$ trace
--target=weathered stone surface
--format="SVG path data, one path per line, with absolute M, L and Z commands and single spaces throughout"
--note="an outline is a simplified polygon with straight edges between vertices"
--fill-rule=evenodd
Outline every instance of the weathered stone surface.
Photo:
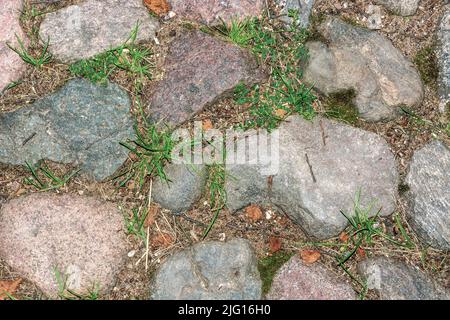
M 371 15 L 367 18 L 367 27 L 372 30 L 377 30 L 381 29 L 382 25 L 381 7 L 373 5 L 369 5 L 367 9 L 367 13 Z
M 77 5 L 73 5 L 51 13 L 47 14 L 40 28 L 40 37 L 45 41 L 50 38 L 49 50 L 53 53 L 55 57 L 66 63 L 71 63 L 81 59 L 85 59 L 120 45 L 128 40 L 133 30 L 139 21 L 137 41 L 149 41 L 153 39 L 159 26 L 157 19 L 149 15 L 141 0 L 105 0 L 101 1 L 87 0 Z
M 398 15 L 405 16 L 411 16 L 415 14 L 418 8 L 420 0 L 375 0 L 375 2 L 386 7 L 388 10 Z
M 69 195 L 60 196 L 53 194 L 37 193 L 12 200 L 0 208 L 0 255 L 11 267 L 36 284 L 48 297 L 55 297 L 59 294 L 57 272 L 62 273 L 62 277 L 67 277 L 66 288 L 79 293 L 87 293 L 98 285 L 101 292 L 105 292 L 114 285 L 115 277 L 122 267 L 127 253 L 127 245 L 126 238 L 123 232 L 123 217 L 114 204 L 108 203 L 92 198 Z M 64 283 L 64 279 L 58 279 Z
M 423 95 L 423 87 L 419 74 L 410 62 L 392 44 L 389 40 L 380 34 L 363 28 L 350 25 L 336 18 L 329 18 L 319 26 L 319 31 L 329 43 L 328 45 L 317 41 L 307 43 L 310 59 L 304 74 L 304 80 L 308 83 L 315 86 L 319 91 L 326 95 L 344 90 L 354 90 L 356 94 L 354 102 L 359 111 L 361 117 L 370 121 L 376 121 L 392 119 L 399 115 L 398 106 L 414 107 L 422 101 Z
M 445 113 L 446 109 L 450 110 L 450 43 L 450 5 L 447 6 L 438 28 L 437 39 L 438 39 L 437 54 L 439 69 L 439 84 L 440 106 L 440 111 Z
M 162 299 L 169 300 L 179 299 L 186 300 L 246 300 L 261 299 L 261 282 L 258 270 L 256 257 L 249 243 L 242 239 L 234 239 L 225 243 L 219 242 L 203 242 L 185 250 L 177 253 L 164 262 L 160 269 L 156 274 L 151 290 L 152 299 L 158 300 Z
M 250 54 L 237 46 L 222 41 L 199 31 L 192 31 L 184 34 L 172 42 L 165 64 L 165 78 L 153 87 L 148 113 L 153 121 L 161 120 L 170 125 L 178 125 L 202 110 L 205 106 L 213 103 L 219 98 L 228 93 L 239 83 L 253 84 L 263 79 L 263 74 Z
M 106 86 L 95 85 L 86 80 L 76 79 L 71 81 L 57 92 L 39 100 L 28 107 L 24 107 L 16 111 L 0 115 L 0 162 L 15 165 L 23 165 L 27 162 L 34 163 L 42 159 L 47 159 L 55 162 L 70 163 L 80 166 L 83 171 L 99 180 L 103 180 L 113 174 L 123 163 L 127 158 L 127 150 L 118 143 L 134 137 L 133 119 L 129 111 L 131 102 L 126 92 L 113 83 Z
M 446 250 L 450 250 L 450 148 L 442 142 L 434 141 L 414 153 L 406 181 L 410 188 L 409 194 L 411 207 L 410 212 L 410 219 L 411 225 L 416 232 L 425 242 L 434 247 Z
M 182 0 L 169 0 L 172 9 L 175 13 L 183 18 L 200 22 L 209 25 L 222 24 L 222 21 L 229 22 L 235 19 L 241 20 L 247 17 L 255 16 L 259 16 L 264 8 L 265 3 L 264 0 L 192 0 L 188 1 Z
M 376 257 L 360 262 L 357 267 L 361 276 L 367 280 L 368 288 L 376 291 L 379 295 L 381 300 L 446 300 L 450 299 L 450 293 L 436 283 L 427 275 L 414 267 L 393 259 L 384 257 Z
M 163 181 L 160 179 L 154 181 L 152 191 L 153 200 L 158 203 L 163 207 L 169 209 L 174 213 L 181 213 L 190 209 L 194 203 L 200 199 L 208 175 L 208 171 L 206 165 L 173 164 L 169 164 L 165 169 L 167 177 L 170 181 L 169 182 Z
M 0 36 L 0 92 L 10 83 L 19 79 L 25 69 L 25 64 L 22 60 L 14 51 L 9 48 L 7 44 L 13 47 L 19 47 L 16 37 L 16 34 L 26 45 L 27 41 L 19 23 L 19 19 L 23 4 L 23 0 L 0 0 L 0 7 L 1 8 L 0 15 Z
M 281 14 L 283 15 L 281 18 L 282 21 L 289 25 L 292 24 L 293 20 L 292 18 L 288 16 L 289 10 L 297 10 L 299 15 L 297 23 L 300 28 L 309 28 L 309 21 L 311 13 L 315 0 L 277 0 L 278 5 L 281 9 Z
M 356 300 L 356 295 L 350 284 L 340 279 L 338 275 L 333 273 L 320 263 L 309 265 L 304 264 L 298 256 L 294 256 L 284 265 L 278 271 L 274 278 L 271 289 L 267 296 L 268 300 Z
M 227 179 L 226 185 L 228 206 L 233 212 L 252 203 L 270 202 L 281 209 L 311 235 L 322 239 L 335 236 L 346 227 L 347 221 L 340 211 L 352 214 L 353 202 L 357 193 L 361 191 L 360 206 L 365 207 L 375 200 L 373 214 L 381 207 L 381 215 L 388 215 L 395 211 L 398 181 L 398 176 L 394 157 L 387 144 L 382 138 L 375 134 L 334 121 L 318 118 L 312 121 L 305 120 L 298 116 L 291 116 L 279 128 L 279 170 L 270 177 L 262 172 L 267 168 L 258 165 L 242 164 L 227 165 L 227 173 L 233 179 Z

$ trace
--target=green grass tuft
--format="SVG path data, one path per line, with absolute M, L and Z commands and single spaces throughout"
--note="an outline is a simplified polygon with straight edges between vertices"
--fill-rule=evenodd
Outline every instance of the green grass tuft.
M 58 286 L 58 298 L 65 300 L 98 300 L 99 298 L 100 287 L 98 284 L 94 284 L 91 290 L 85 293 L 79 293 L 67 288 L 67 284 L 68 276 L 63 274 L 55 268 L 55 275 Z
M 30 177 L 25 178 L 25 183 L 33 186 L 38 190 L 42 192 L 47 191 L 58 189 L 62 187 L 70 181 L 80 170 L 80 169 L 74 171 L 68 174 L 61 178 L 52 172 L 47 166 L 39 164 L 36 167 L 26 162 L 27 169 L 30 171 L 31 175 Z
M 154 123 L 141 131 L 136 124 L 135 127 L 136 139 L 131 141 L 121 142 L 121 145 L 129 150 L 133 154 L 136 159 L 127 170 L 114 177 L 114 180 L 119 181 L 119 187 L 123 187 L 126 183 L 132 179 L 136 180 L 142 189 L 147 177 L 158 177 L 164 181 L 168 180 L 164 170 L 165 164 L 171 161 L 171 153 L 175 145 L 169 130 L 160 130 Z
M 88 79 L 95 83 L 105 84 L 110 77 L 120 70 L 125 70 L 131 75 L 135 77 L 135 86 L 139 91 L 145 78 L 152 79 L 151 70 L 155 67 L 150 58 L 154 55 L 149 49 L 142 47 L 136 44 L 136 40 L 138 31 L 138 24 L 133 30 L 130 37 L 123 45 L 100 54 L 92 58 L 79 61 L 72 64 L 69 68 L 70 72 L 75 76 L 83 77 Z
M 124 215 L 126 227 L 127 227 L 127 234 L 135 236 L 140 239 L 145 243 L 147 239 L 147 233 L 144 226 L 146 219 L 148 215 L 148 205 L 140 208 L 133 208 L 131 212 L 131 217 L 127 214 Z
M 225 188 L 226 173 L 224 164 L 214 164 L 209 166 L 209 189 L 210 207 L 214 214 L 213 218 L 205 230 L 203 236 L 204 240 L 208 235 L 212 229 L 218 217 L 221 210 L 226 206 L 227 196 Z
M 311 119 L 315 113 L 311 103 L 316 99 L 310 88 L 301 83 L 302 72 L 301 65 L 309 56 L 305 44 L 309 33 L 304 29 L 299 28 L 297 20 L 294 15 L 293 24 L 286 29 L 274 26 L 265 19 L 248 19 L 241 22 L 232 22 L 231 25 L 223 24 L 220 28 L 216 28 L 220 33 L 236 44 L 249 49 L 266 68 L 271 71 L 269 84 L 263 86 L 257 85 L 249 88 L 241 85 L 235 89 L 234 100 L 239 104 L 248 104 L 251 118 L 240 126 L 245 129 L 262 127 L 272 131 L 288 116 L 295 113 L 302 115 L 304 118 Z
M 32 65 L 37 68 L 41 68 L 42 66 L 51 62 L 53 58 L 52 54 L 49 53 L 48 50 L 50 39 L 48 39 L 45 43 L 42 51 L 38 57 L 35 57 L 29 53 L 30 52 L 26 49 L 24 44 L 22 40 L 16 35 L 17 42 L 19 43 L 19 48 L 15 48 L 7 44 L 9 48 L 18 54 L 23 61 L 27 63 Z

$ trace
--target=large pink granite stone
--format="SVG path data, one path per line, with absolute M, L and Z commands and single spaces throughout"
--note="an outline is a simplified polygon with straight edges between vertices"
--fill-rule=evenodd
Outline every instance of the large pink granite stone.
M 17 48 L 19 45 L 17 41 L 16 36 L 26 43 L 25 35 L 19 23 L 19 20 L 23 4 L 23 0 L 0 0 L 0 79 L 0 92 L 12 82 L 17 81 L 22 75 L 26 67 L 25 63 L 14 51 L 9 48 L 7 44 Z

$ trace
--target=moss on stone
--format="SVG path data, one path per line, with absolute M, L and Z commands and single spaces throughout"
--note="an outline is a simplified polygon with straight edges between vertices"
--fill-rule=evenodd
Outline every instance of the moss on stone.
M 414 59 L 414 62 L 421 76 L 423 82 L 428 85 L 436 83 L 438 77 L 439 71 L 435 50 L 434 46 L 429 46 L 419 50 Z
M 344 90 L 332 94 L 326 99 L 325 104 L 325 115 L 326 117 L 338 119 L 353 125 L 357 123 L 359 114 L 357 109 L 353 102 L 356 95 L 355 90 Z
M 260 259 L 258 263 L 258 267 L 262 281 L 262 289 L 263 295 L 266 295 L 270 289 L 275 275 L 278 270 L 284 264 L 294 255 L 293 253 L 284 251 L 280 251 L 270 256 Z

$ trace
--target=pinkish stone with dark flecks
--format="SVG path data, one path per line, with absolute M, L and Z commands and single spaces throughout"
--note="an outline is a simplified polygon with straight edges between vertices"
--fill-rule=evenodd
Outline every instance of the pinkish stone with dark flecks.
M 222 97 L 232 92 L 235 87 L 241 83 L 249 85 L 254 84 L 264 79 L 264 73 L 258 66 L 255 59 L 250 53 L 235 45 L 226 42 L 199 31 L 188 31 L 172 42 L 165 63 L 165 77 L 151 89 L 151 95 L 148 114 L 152 121 L 162 121 L 171 126 L 176 126 L 188 120 L 193 116 L 201 111 L 204 107 L 212 104 Z
M 169 0 L 172 9 L 175 13 L 183 18 L 192 20 L 207 24 L 221 24 L 222 21 L 229 22 L 235 19 L 241 20 L 246 17 L 259 16 L 263 10 L 265 5 L 265 0 L 192 0 L 188 1 L 184 0 Z
M 16 38 L 16 34 L 25 43 L 27 43 L 24 33 L 21 28 L 19 21 L 20 14 L 23 5 L 22 0 L 0 0 L 0 81 L 0 92 L 12 82 L 17 80 L 20 78 L 26 67 L 25 63 L 22 60 L 14 51 L 9 48 L 7 44 L 16 48 L 19 46 Z
M 271 289 L 267 297 L 270 300 L 353 300 L 357 298 L 355 292 L 349 284 L 340 278 L 321 264 L 317 262 L 311 265 L 305 265 L 298 256 L 294 256 L 284 265 L 280 269 L 275 276 L 273 282 Z
M 66 278 L 66 287 L 78 293 L 85 293 L 97 287 L 103 294 L 114 285 L 115 277 L 123 266 L 127 252 L 127 243 L 123 228 L 123 218 L 116 205 L 93 198 L 70 195 L 59 195 L 47 193 L 36 193 L 12 200 L 2 206 L 0 210 L 0 255 L 9 266 L 33 282 L 49 297 L 55 297 L 59 294 L 57 272 L 61 273 L 59 280 Z

